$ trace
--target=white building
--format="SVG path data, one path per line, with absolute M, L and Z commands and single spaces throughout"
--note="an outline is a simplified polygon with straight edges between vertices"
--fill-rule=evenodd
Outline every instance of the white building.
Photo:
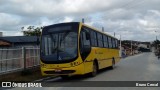
M 148 48 L 146 44 L 139 44 L 138 47 L 147 48 Z
M 4 36 L 3 35 L 2 31 L 1 33 L 0 31 L 0 37 Z

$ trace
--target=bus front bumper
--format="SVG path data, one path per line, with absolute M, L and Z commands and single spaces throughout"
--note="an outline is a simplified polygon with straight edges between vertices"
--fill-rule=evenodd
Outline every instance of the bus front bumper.
M 61 68 L 42 68 L 41 66 L 41 72 L 43 76 L 54 75 L 83 75 L 84 73 L 84 66 L 85 65 L 81 64 L 80 65 L 72 67 L 63 68 L 59 67 Z

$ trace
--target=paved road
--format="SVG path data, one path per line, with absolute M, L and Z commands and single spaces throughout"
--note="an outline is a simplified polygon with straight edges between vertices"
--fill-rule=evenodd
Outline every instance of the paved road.
M 156 81 L 154 80 L 158 81 L 159 80 L 160 82 L 160 59 L 158 62 L 158 60 L 154 55 L 153 53 L 145 53 L 141 54 L 129 57 L 125 59 L 121 59 L 123 60 L 121 62 L 117 64 L 117 66 L 114 70 L 110 70 L 102 73 L 93 78 L 89 79 L 86 80 L 97 81 L 104 81 L 102 80 L 111 81 Z
M 113 70 L 111 70 L 107 69 L 100 72 L 96 77 L 91 77 L 93 78 L 86 76 L 82 77 L 78 77 L 78 79 L 72 79 L 70 80 L 87 81 L 160 81 L 160 60 L 159 60 L 155 57 L 153 53 L 142 53 L 137 55 L 131 56 L 121 60 L 116 66 L 117 67 Z M 104 90 L 108 89 L 115 90 L 138 90 L 136 89 L 143 90 L 160 90 L 160 88 L 158 87 L 149 87 L 151 88 L 143 87 L 108 87 L 79 87 L 81 88 L 75 87 L 54 87 L 50 88 L 26 88 L 22 90 L 44 90 L 42 89 L 49 90 L 79 90 L 83 89 L 90 90 L 90 89 L 95 90 Z M 61 78 L 55 78 L 57 79 L 52 79 L 44 81 L 45 82 L 51 82 L 58 81 L 62 81 Z M 22 88 L 13 88 L 16 90 L 20 89 Z M 73 83 L 69 82 L 65 84 L 71 84 Z

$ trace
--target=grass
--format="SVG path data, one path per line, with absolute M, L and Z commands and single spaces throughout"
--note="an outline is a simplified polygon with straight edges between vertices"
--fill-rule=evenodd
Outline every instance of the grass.
M 12 73 L 1 75 L 0 76 L 0 81 L 16 81 L 25 82 L 29 82 L 43 78 L 45 77 L 43 76 L 42 76 L 39 68 L 34 68 L 34 69 L 22 71 Z

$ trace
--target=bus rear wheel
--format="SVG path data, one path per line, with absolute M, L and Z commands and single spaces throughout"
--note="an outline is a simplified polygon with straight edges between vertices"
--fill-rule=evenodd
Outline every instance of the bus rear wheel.
M 60 77 L 63 79 L 68 79 L 70 77 L 67 75 L 61 75 Z
M 95 61 L 94 60 L 93 65 L 91 75 L 93 77 L 95 77 L 96 76 L 98 71 L 98 67 Z
M 113 58 L 112 63 L 111 69 L 114 69 L 115 67 L 115 60 Z

